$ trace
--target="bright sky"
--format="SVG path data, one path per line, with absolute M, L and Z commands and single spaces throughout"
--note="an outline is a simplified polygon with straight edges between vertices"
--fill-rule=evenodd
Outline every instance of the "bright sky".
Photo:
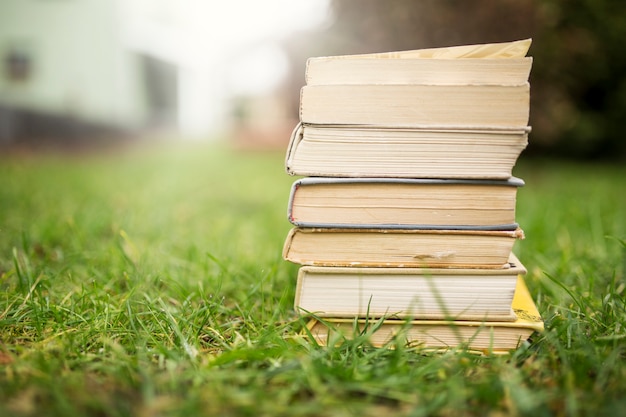
M 186 131 L 200 133 L 215 126 L 220 117 L 221 100 L 228 96 L 230 89 L 240 93 L 259 93 L 276 85 L 287 72 L 286 58 L 276 43 L 295 31 L 310 29 L 324 22 L 328 14 L 329 0 L 231 0 L 223 1 L 201 0 L 119 0 L 120 10 L 124 18 L 123 33 L 130 46 L 176 64 L 180 67 L 179 79 L 181 91 L 179 98 L 181 127 Z

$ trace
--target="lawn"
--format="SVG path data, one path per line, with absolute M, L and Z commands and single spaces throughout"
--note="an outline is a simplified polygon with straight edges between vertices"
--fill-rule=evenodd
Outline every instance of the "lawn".
M 626 312 L 624 273 L 626 266 L 626 166 L 521 159 L 514 173 L 527 182 L 518 194 L 518 219 L 527 237 L 516 244 L 516 252 L 529 270 L 527 282 L 545 321 L 546 331 L 509 356 L 478 356 L 459 350 L 433 354 L 416 348 L 373 349 L 361 338 L 330 348 L 316 346 L 300 336 L 303 323 L 292 310 L 297 267 L 280 259 L 283 241 L 290 226 L 285 215 L 291 178 L 283 170 L 283 152 L 237 152 L 220 145 L 174 147 L 167 145 L 102 154 L 0 156 L 0 386 L 0 416 L 246 416 L 513 415 L 616 415 L 626 407 Z

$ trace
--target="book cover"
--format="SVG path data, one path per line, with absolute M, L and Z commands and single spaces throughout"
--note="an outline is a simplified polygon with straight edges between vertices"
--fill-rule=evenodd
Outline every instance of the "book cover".
M 517 348 L 534 333 L 543 331 L 544 327 L 541 317 L 524 281 L 524 277 L 520 275 L 517 279 L 515 292 L 512 303 L 512 308 L 517 318 L 513 321 L 487 321 L 483 320 L 471 321 L 382 319 L 376 320 L 367 319 L 313 318 L 308 324 L 306 334 L 312 337 L 319 344 L 340 343 L 343 338 L 352 338 L 356 335 L 366 334 L 371 344 L 376 347 L 386 346 L 392 339 L 400 339 L 402 344 L 436 350 L 462 347 L 482 353 L 506 353 Z
M 341 267 L 322 267 L 304 266 L 299 269 L 294 306 L 296 311 L 313 314 L 319 317 L 362 317 L 378 318 L 382 317 L 428 319 L 512 321 L 516 319 L 511 307 L 518 275 L 525 275 L 526 269 L 512 253 L 505 268 L 497 269 L 375 268 Z
M 514 177 L 507 180 L 420 179 L 388 178 L 336 178 L 306 177 L 295 181 L 292 185 L 288 205 L 288 216 L 290 223 L 300 227 L 353 228 L 445 229 L 502 230 L 514 230 L 518 228 L 515 218 L 516 194 L 518 188 L 525 184 L 522 180 Z
M 296 264 L 319 266 L 409 267 L 466 268 L 502 268 L 507 263 L 515 242 L 525 236 L 520 228 L 513 231 L 459 230 L 411 229 L 305 228 L 296 227 L 291 229 L 286 239 L 283 251 L 283 258 Z

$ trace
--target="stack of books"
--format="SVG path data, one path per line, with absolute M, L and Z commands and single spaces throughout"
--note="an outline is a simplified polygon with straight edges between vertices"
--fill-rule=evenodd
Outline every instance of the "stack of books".
M 307 62 L 306 83 L 300 94 L 300 122 L 294 130 L 286 154 L 287 173 L 302 177 L 293 182 L 287 214 L 293 226 L 285 242 L 283 258 L 300 265 L 294 308 L 310 316 L 309 333 L 321 344 L 369 330 L 374 346 L 383 346 L 393 338 L 403 338 L 403 342 L 438 349 L 463 346 L 473 350 L 499 352 L 514 349 L 544 326 L 524 281 L 525 268 L 513 253 L 513 245 L 524 236 L 515 218 L 517 189 L 525 183 L 512 175 L 513 166 L 527 144 L 529 131 L 529 76 L 533 58 L 526 56 L 531 40 L 363 55 L 310 58 Z

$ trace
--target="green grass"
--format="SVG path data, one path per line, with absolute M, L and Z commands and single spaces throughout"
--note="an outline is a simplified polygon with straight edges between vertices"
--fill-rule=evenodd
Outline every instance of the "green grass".
M 626 215 L 626 167 L 521 160 L 515 172 L 527 182 L 518 195 L 518 219 L 527 236 L 515 250 L 529 269 L 528 285 L 546 322 L 546 332 L 508 357 L 479 357 L 460 350 L 434 354 L 416 348 L 372 349 L 362 337 L 328 349 L 313 345 L 299 335 L 303 325 L 292 309 L 297 267 L 281 260 L 281 248 L 287 232 L 286 207 L 291 178 L 283 172 L 283 153 L 237 153 L 219 146 L 162 147 L 105 155 L 33 155 L 0 159 L 0 415 L 21 416 L 249 416 L 510 415 L 615 415 L 626 406 L 626 305 L 624 294 Z

